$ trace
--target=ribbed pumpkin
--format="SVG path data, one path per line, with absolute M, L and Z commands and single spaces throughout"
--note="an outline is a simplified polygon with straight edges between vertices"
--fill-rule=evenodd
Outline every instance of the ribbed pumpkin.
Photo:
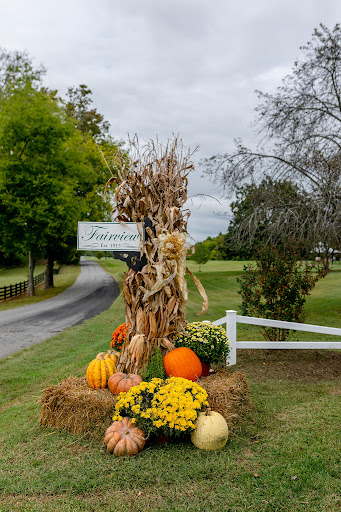
M 116 368 L 114 362 L 109 358 L 105 358 L 105 355 L 98 354 L 95 360 L 91 361 L 87 369 L 86 374 L 87 381 L 90 387 L 94 389 L 103 389 L 107 387 L 109 377 L 116 372 Z
M 127 392 L 130 388 L 139 384 L 142 382 L 142 378 L 138 375 L 134 374 L 126 374 L 122 372 L 118 372 L 112 375 L 111 375 L 108 381 L 108 386 L 110 390 L 113 394 L 118 395 L 122 392 Z
M 121 421 L 116 421 L 106 430 L 104 442 L 107 446 L 108 451 L 116 456 L 135 455 L 145 447 L 146 439 L 144 432 L 135 426 L 128 417 L 124 417 Z
M 172 350 L 165 355 L 163 360 L 164 364 L 165 371 L 168 377 L 180 377 L 188 379 L 188 380 L 197 381 L 200 377 L 202 373 L 202 366 L 200 360 L 194 351 L 186 347 L 179 347 L 173 350 Z
M 102 359 L 103 356 L 104 358 L 105 359 L 111 359 L 114 363 L 115 366 L 118 360 L 119 352 L 115 350 L 108 350 L 106 353 L 104 352 L 99 353 L 96 357 L 96 359 Z

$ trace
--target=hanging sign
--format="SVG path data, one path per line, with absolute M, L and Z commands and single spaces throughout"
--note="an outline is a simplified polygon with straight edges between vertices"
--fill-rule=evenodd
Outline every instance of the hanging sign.
M 140 252 L 140 236 L 137 227 L 137 223 L 129 222 L 122 224 L 118 222 L 78 222 L 77 247 L 78 250 L 98 251 L 112 251 L 125 252 L 136 251 Z

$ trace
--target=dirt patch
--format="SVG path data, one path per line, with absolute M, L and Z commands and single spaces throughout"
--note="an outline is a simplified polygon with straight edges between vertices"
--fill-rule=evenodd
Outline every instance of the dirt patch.
M 238 350 L 237 365 L 231 368 L 231 371 L 241 371 L 249 378 L 256 381 L 268 379 L 298 381 L 303 382 L 333 381 L 341 379 L 341 352 L 328 350 Z

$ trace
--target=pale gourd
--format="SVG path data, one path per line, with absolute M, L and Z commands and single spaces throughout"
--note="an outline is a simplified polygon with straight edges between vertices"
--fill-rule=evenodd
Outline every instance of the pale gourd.
M 191 435 L 191 441 L 197 448 L 207 450 L 215 450 L 222 449 L 227 443 L 229 433 L 226 421 L 220 413 L 208 409 L 207 412 L 200 412 L 195 423 L 196 426 Z

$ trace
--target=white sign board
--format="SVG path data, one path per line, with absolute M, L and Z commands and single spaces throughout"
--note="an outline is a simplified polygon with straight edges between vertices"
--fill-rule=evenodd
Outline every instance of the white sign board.
M 140 237 L 136 223 L 130 222 L 123 224 L 116 222 L 78 222 L 77 249 L 79 250 L 98 251 L 140 251 Z

